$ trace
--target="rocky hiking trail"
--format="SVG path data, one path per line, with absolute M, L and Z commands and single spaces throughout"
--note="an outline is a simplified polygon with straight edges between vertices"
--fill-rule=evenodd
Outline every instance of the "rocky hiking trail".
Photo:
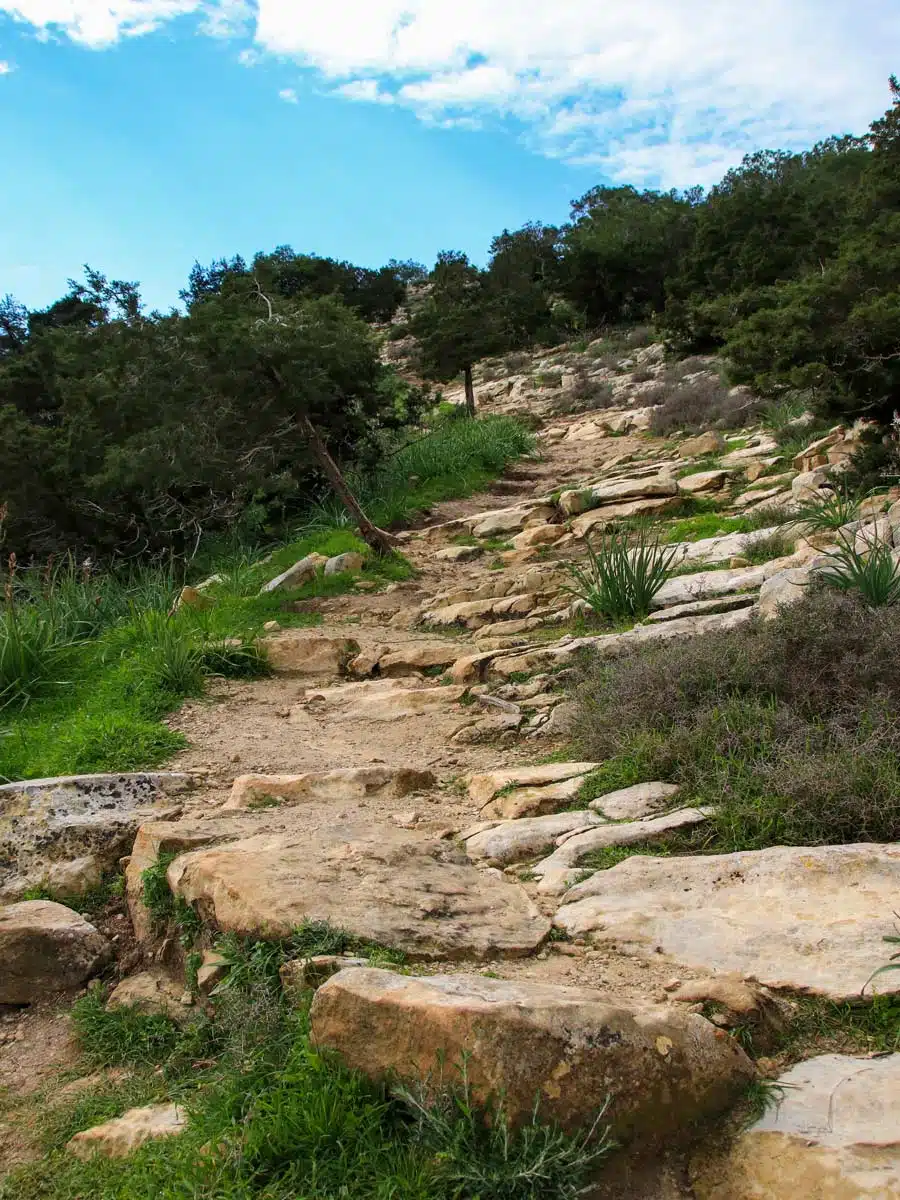
M 0 843 L 23 880 L 54 863 L 58 881 L 107 870 L 125 855 L 127 910 L 99 929 L 51 901 L 18 900 L 12 875 L 0 880 L 10 903 L 0 911 L 1 1003 L 19 1006 L 85 980 L 114 958 L 118 998 L 172 1012 L 192 1005 L 177 937 L 161 941 L 144 897 L 144 873 L 163 858 L 169 889 L 203 927 L 258 938 L 285 938 L 305 920 L 323 921 L 407 957 L 402 971 L 367 956 L 287 965 L 285 988 L 318 986 L 311 1013 L 313 1038 L 365 1073 L 429 1072 L 440 1054 L 451 1064 L 467 1054 L 470 1081 L 483 1095 L 503 1090 L 512 1117 L 529 1113 L 538 1094 L 547 1117 L 573 1130 L 601 1113 L 625 1148 L 607 1163 L 592 1196 L 746 1198 L 900 1196 L 900 1158 L 889 1120 L 870 1127 L 860 1111 L 898 1112 L 899 1060 L 828 1056 L 798 1063 L 788 1052 L 767 1063 L 768 1078 L 784 1075 L 787 1101 L 735 1139 L 728 1122 L 759 1075 L 740 1033 L 784 1030 L 798 995 L 851 1000 L 881 963 L 900 881 L 900 846 L 790 848 L 676 857 L 633 856 L 606 870 L 590 866 L 597 851 L 657 840 L 708 823 L 711 811 L 682 800 L 675 786 L 651 779 L 586 801 L 579 798 L 597 763 L 570 758 L 574 705 L 567 692 L 582 652 L 614 657 L 633 647 L 733 627 L 802 593 L 827 543 L 791 523 L 673 544 L 673 569 L 647 620 L 631 629 L 598 630 L 569 591 L 568 561 L 584 559 L 584 537 L 632 517 L 681 520 L 685 499 L 715 498 L 723 519 L 792 503 L 818 491 L 852 447 L 853 433 L 837 429 L 788 462 L 763 428 L 693 439 L 652 437 L 637 387 L 615 409 L 545 416 L 534 458 L 521 461 L 487 493 L 435 506 L 427 524 L 400 534 L 400 548 L 416 572 L 409 581 L 305 603 L 322 617 L 316 628 L 269 630 L 264 640 L 274 674 L 254 681 L 216 681 L 207 698 L 186 704 L 170 721 L 191 743 L 166 772 L 1 787 Z M 0 1028 L 0 1070 L 14 1092 L 35 1087 L 72 1062 L 64 1039 L 65 1008 L 50 1002 L 8 1011 Z M 178 1133 L 181 1119 L 169 1110 L 108 1132 L 109 1146 Z M 198 978 L 200 999 L 225 970 L 207 946 Z M 893 534 L 900 516 L 885 500 L 865 517 Z M 486 403 L 494 412 L 515 405 L 515 387 L 504 383 Z M 28 1149 L 11 1134 L 14 1118 L 5 1117 L 9 1164 Z M 772 558 L 753 554 L 777 533 L 790 543 Z M 634 356 L 651 373 L 662 361 L 658 346 Z

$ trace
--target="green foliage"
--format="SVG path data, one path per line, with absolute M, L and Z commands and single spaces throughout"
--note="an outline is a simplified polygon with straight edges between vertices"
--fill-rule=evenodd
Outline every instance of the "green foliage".
M 157 934 L 162 934 L 169 927 L 176 929 L 184 948 L 191 947 L 202 930 L 202 922 L 196 911 L 181 897 L 173 895 L 168 885 L 167 870 L 177 856 L 174 852 L 162 852 L 152 865 L 142 872 L 142 899 L 149 913 Z
M 170 1058 L 183 1036 L 179 1026 L 164 1015 L 143 1013 L 128 1005 L 107 1010 L 103 990 L 95 987 L 74 1002 L 72 1013 L 72 1021 L 75 1033 L 88 1060 L 95 1067 L 126 1065 L 145 1066 L 163 1064 Z
M 653 598 L 667 580 L 676 550 L 663 547 L 658 538 L 651 535 L 646 527 L 641 527 L 636 534 L 615 530 L 602 536 L 598 550 L 587 541 L 588 565 L 569 564 L 568 569 L 573 581 L 568 591 L 587 603 L 595 613 L 609 621 L 640 620 L 649 614 Z
M 876 607 L 894 605 L 900 602 L 900 568 L 894 559 L 891 546 L 881 541 L 876 541 L 863 552 L 858 551 L 849 542 L 845 542 L 827 555 L 831 564 L 819 570 L 818 575 L 828 586 L 847 592 L 854 592 L 860 595 L 869 606 Z
M 45 1154 L 40 1161 L 14 1169 L 0 1184 L 1 1200 L 84 1200 L 173 1200 L 200 1195 L 209 1200 L 394 1200 L 570 1200 L 581 1192 L 610 1149 L 600 1113 L 594 1128 L 569 1136 L 536 1117 L 512 1131 L 500 1107 L 478 1108 L 467 1083 L 464 1064 L 426 1101 L 420 1092 L 371 1082 L 311 1047 L 305 1012 L 292 1012 L 278 989 L 277 952 L 260 943 L 245 947 L 243 972 L 233 963 L 231 987 L 212 998 L 212 1017 L 200 1017 L 182 1030 L 164 1018 L 145 1016 L 126 1009 L 107 1012 L 99 991 L 77 1002 L 74 1027 L 91 1064 L 130 1066 L 131 1076 L 113 1087 L 105 1084 L 42 1113 Z M 65 1143 L 77 1130 L 117 1115 L 135 1103 L 173 1099 L 185 1108 L 189 1123 L 181 1137 L 148 1142 L 125 1159 L 111 1160 L 99 1155 L 83 1162 L 64 1150 Z M 324 930 L 307 928 L 307 948 L 323 945 Z
M 737 629 L 641 650 L 617 660 L 590 662 L 579 692 L 581 711 L 576 753 L 603 762 L 604 784 L 620 786 L 634 778 L 671 780 L 681 785 L 681 802 L 716 805 L 711 848 L 728 851 L 780 844 L 801 845 L 870 841 L 893 842 L 900 834 L 900 705 L 897 608 L 870 608 L 859 598 L 822 587 L 769 622 L 753 621 Z
M 743 555 L 752 564 L 757 565 L 790 555 L 794 549 L 794 540 L 785 536 L 782 532 L 776 531 L 755 540 L 744 550 Z
M 794 512 L 796 519 L 810 526 L 812 532 L 829 532 L 838 530 L 858 518 L 860 505 L 862 497 L 855 493 L 845 486 L 839 486 L 832 491 L 820 494 L 796 505 Z

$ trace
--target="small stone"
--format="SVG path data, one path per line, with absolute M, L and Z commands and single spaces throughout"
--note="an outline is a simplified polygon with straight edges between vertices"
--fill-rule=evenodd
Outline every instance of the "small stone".
M 276 620 L 271 620 L 264 623 L 263 628 L 265 632 L 275 632 L 281 629 L 281 624 Z
M 663 985 L 666 992 L 672 992 L 678 989 L 681 985 L 682 981 L 678 978 L 673 978 Z

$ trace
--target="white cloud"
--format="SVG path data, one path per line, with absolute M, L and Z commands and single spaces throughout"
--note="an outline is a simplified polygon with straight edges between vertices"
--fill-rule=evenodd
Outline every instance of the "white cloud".
M 13 65 L 8 61 L 4 60 L 0 60 L 0 76 L 10 74 L 14 69 Z
M 57 30 L 86 45 L 97 47 L 149 30 L 184 13 L 196 13 L 205 31 L 225 35 L 255 22 L 253 51 L 240 56 L 248 64 L 258 53 L 294 58 L 341 97 L 357 102 L 400 103 L 431 123 L 472 126 L 512 120 L 534 148 L 554 157 L 591 164 L 614 178 L 670 186 L 712 181 L 745 152 L 761 146 L 799 147 L 834 132 L 861 131 L 888 103 L 886 84 L 900 44 L 900 8 L 895 0 L 589 0 L 331 0 L 326 6 L 302 0 L 250 0 L 0 0 L 0 9 L 42 30 Z
M 288 103 L 294 104 L 298 104 L 298 96 L 296 90 L 292 88 L 285 88 L 278 91 L 279 98 Z

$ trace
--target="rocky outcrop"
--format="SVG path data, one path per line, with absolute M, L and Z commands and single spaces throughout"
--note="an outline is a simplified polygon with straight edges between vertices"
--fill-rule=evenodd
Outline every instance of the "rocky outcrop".
M 783 847 L 721 855 L 659 858 L 635 856 L 610 869 L 596 873 L 567 892 L 554 923 L 573 936 L 587 936 L 645 958 L 661 953 L 686 966 L 753 977 L 769 987 L 809 992 L 839 1001 L 857 997 L 871 975 L 884 962 L 883 936 L 892 932 L 892 916 L 900 883 L 900 846 L 860 844 L 805 848 Z M 877 991 L 900 990 L 900 976 L 886 975 L 872 985 Z
M 607 848 L 654 841 L 674 831 L 704 824 L 715 811 L 709 808 L 683 808 L 663 815 L 634 821 L 609 822 L 567 835 L 562 835 L 557 841 L 557 849 L 548 857 L 535 864 L 532 872 L 541 880 L 540 891 L 550 894 L 561 894 L 581 875 L 576 866 L 589 854 Z M 596 875 L 606 875 L 605 870 Z
M 261 639 L 259 644 L 265 653 L 270 666 L 278 673 L 290 675 L 324 677 L 342 674 L 351 660 L 359 654 L 360 646 L 350 638 L 327 637 L 303 632 L 289 631 L 270 635 Z
M 500 866 L 521 861 L 545 853 L 553 847 L 560 836 L 587 829 L 602 823 L 603 818 L 592 812 L 584 810 L 498 822 L 486 822 L 488 828 L 478 826 L 459 834 L 471 859 L 483 860 Z
M 66 1150 L 82 1160 L 97 1155 L 113 1158 L 125 1157 L 149 1140 L 180 1135 L 186 1127 L 186 1118 L 182 1109 L 172 1103 L 163 1103 L 128 1110 L 121 1117 L 115 1118 L 74 1135 L 66 1145 Z
M 0 1004 L 29 1004 L 58 992 L 79 987 L 101 967 L 108 957 L 109 945 L 97 929 L 77 913 L 57 902 L 34 900 L 13 904 L 0 909 Z
M 828 1054 L 799 1063 L 778 1079 L 777 1103 L 736 1141 L 724 1160 L 712 1158 L 696 1170 L 692 1186 L 698 1200 L 890 1200 L 900 1196 L 900 1054 L 871 1059 Z
M 528 787 L 544 787 L 587 775 L 600 764 L 590 762 L 564 762 L 543 764 L 535 766 L 502 769 L 491 772 L 475 774 L 468 778 L 468 796 L 481 810 L 501 792 Z
M 401 797 L 414 791 L 434 787 L 436 780 L 432 772 L 409 768 L 397 768 L 385 766 L 342 768 L 324 772 L 307 772 L 296 775 L 243 775 L 234 780 L 230 796 L 222 808 L 232 810 L 312 802 L 351 802 L 382 792 Z
M 636 821 L 652 815 L 672 802 L 680 788 L 674 784 L 658 781 L 638 784 L 603 795 L 589 802 L 589 808 L 599 813 L 609 821 Z
M 368 942 L 395 948 L 419 959 L 518 957 L 532 952 L 543 942 L 550 925 L 518 885 L 478 870 L 450 841 L 390 825 L 335 821 L 332 814 L 318 826 L 305 808 L 230 814 L 169 824 L 155 822 L 140 829 L 126 875 L 129 904 L 138 935 L 148 939 L 152 932 L 142 901 L 141 873 L 164 851 L 178 854 L 166 873 L 171 890 L 219 930 L 257 937 L 286 937 L 304 920 L 327 921 Z
M 514 1125 L 529 1119 L 537 1102 L 541 1117 L 571 1131 L 601 1121 L 620 1139 L 639 1137 L 655 1143 L 691 1138 L 694 1122 L 725 1110 L 754 1077 L 754 1068 L 737 1044 L 699 1016 L 669 1007 L 629 1007 L 598 991 L 459 975 L 414 978 L 374 968 L 341 971 L 318 989 L 311 1011 L 311 1033 L 316 1046 L 338 1052 L 347 1065 L 379 1080 L 397 1074 L 436 1086 L 457 1081 L 462 1063 L 475 1098 L 489 1105 L 502 1095 L 507 1116 Z
M 84 868 L 80 878 L 93 878 L 97 871 L 109 870 L 129 848 L 139 825 L 148 819 L 179 815 L 179 799 L 193 786 L 189 775 L 173 772 L 144 772 L 57 777 L 0 785 L 0 900 L 18 901 L 30 887 L 51 886 L 61 895 L 78 895 L 73 873 L 64 867 L 74 859 L 92 858 L 94 866 Z

